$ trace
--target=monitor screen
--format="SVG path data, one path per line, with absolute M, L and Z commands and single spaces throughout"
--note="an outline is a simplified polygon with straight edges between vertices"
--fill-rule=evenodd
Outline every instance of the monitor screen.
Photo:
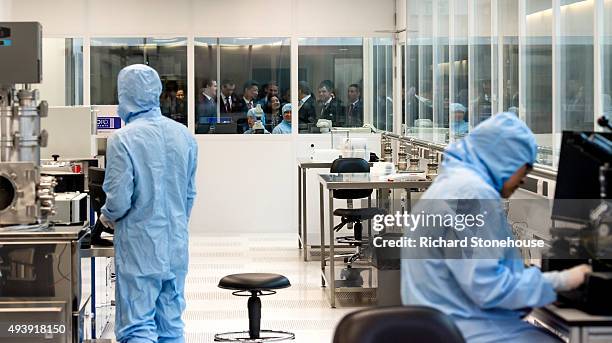
M 88 184 L 91 203 L 93 210 L 99 214 L 102 206 L 105 204 L 106 196 L 103 190 L 103 186 L 105 175 L 105 170 L 102 168 L 90 167 L 88 171 Z
M 583 223 L 588 222 L 591 211 L 599 205 L 601 184 L 599 179 L 601 162 L 596 159 L 583 149 L 583 140 L 579 137 L 582 133 L 590 136 L 591 132 L 575 132 L 563 131 L 556 186 L 552 215 L 552 219 Z M 612 133 L 597 133 L 608 139 L 612 141 Z M 612 176 L 607 187 L 607 196 L 609 199 L 612 181 Z

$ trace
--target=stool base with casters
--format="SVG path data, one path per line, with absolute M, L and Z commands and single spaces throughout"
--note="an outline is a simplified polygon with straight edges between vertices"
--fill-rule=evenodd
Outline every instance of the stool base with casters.
M 264 296 L 276 294 L 275 290 L 290 287 L 290 283 L 287 278 L 279 274 L 259 273 L 245 273 L 229 275 L 220 280 L 219 287 L 221 288 L 234 290 L 233 295 L 249 297 L 247 304 L 248 308 L 249 324 L 249 330 L 245 331 L 221 333 L 215 335 L 215 342 L 276 342 L 289 340 L 293 340 L 296 336 L 292 333 L 283 331 L 265 330 L 260 330 L 261 318 L 261 303 L 260 296 Z

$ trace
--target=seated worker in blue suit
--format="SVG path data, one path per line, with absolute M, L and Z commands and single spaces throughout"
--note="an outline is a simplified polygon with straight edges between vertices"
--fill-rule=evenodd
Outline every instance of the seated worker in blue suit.
M 448 248 L 427 248 L 427 255 L 416 256 L 414 249 L 402 249 L 402 300 L 405 305 L 423 305 L 435 308 L 449 315 L 458 326 L 468 343 L 485 342 L 560 342 L 557 338 L 542 329 L 533 326 L 522 319 L 532 308 L 548 305 L 556 300 L 556 291 L 569 290 L 576 288 L 583 283 L 590 267 L 583 265 L 559 272 L 542 273 L 538 267 L 525 267 L 518 248 L 497 248 L 492 257 L 485 255 L 493 250 L 485 248 L 472 248 L 473 256 L 457 255 L 450 257 Z M 465 213 L 465 209 L 471 210 L 487 208 L 493 212 L 486 214 L 486 226 L 479 229 L 478 234 L 495 237 L 513 237 L 502 203 L 502 198 L 509 198 L 519 186 L 535 161 L 536 155 L 536 143 L 532 131 L 513 113 L 501 113 L 483 122 L 463 139 L 452 144 L 446 150 L 441 173 L 413 209 L 413 213 Z M 465 206 L 466 202 L 476 202 L 478 207 Z M 443 234 L 461 235 L 452 229 Z M 453 201 L 464 206 L 445 206 Z M 406 235 L 412 235 L 408 229 Z
M 286 104 L 282 107 L 283 121 L 279 124 L 273 129 L 272 134 L 291 134 L 292 130 L 291 125 L 291 121 L 292 109 L 291 104 Z
M 454 133 L 456 137 L 462 137 L 466 135 L 469 131 L 469 127 L 468 123 L 465 119 L 465 115 L 468 110 L 462 104 L 458 103 L 451 103 L 449 106 L 449 112 L 450 112 L 454 127 Z

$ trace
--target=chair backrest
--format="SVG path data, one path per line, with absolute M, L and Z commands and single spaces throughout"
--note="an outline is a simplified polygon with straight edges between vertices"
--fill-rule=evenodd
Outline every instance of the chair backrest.
M 339 158 L 334 160 L 330 169 L 330 173 L 370 173 L 370 166 L 366 160 L 359 158 Z M 373 189 L 342 189 L 334 191 L 334 198 L 339 199 L 358 199 L 365 198 L 371 195 Z
M 465 343 L 462 334 L 449 317 L 436 309 L 422 306 L 404 306 L 402 307 L 386 307 L 365 309 L 350 313 L 341 320 L 335 331 L 333 343 L 364 343 L 397 342 L 407 343 L 414 342 L 443 343 Z

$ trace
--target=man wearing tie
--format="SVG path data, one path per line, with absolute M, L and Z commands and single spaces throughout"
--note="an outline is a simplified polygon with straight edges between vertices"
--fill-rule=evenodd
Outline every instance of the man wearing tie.
M 236 105 L 236 110 L 233 112 L 239 113 L 243 113 L 246 115 L 249 109 L 255 108 L 255 101 L 257 98 L 259 85 L 255 81 L 251 80 L 246 82 L 244 88 L 243 97 Z
M 236 105 L 238 101 L 234 93 L 235 91 L 235 83 L 231 80 L 224 80 L 221 86 L 221 100 L 220 113 L 234 113 Z
M 318 119 L 324 119 L 331 120 L 334 127 L 343 126 L 343 121 L 341 117 L 343 113 L 342 108 L 340 101 L 333 96 L 333 85 L 330 81 L 326 80 L 321 82 L 318 89 L 319 100 Z
M 205 117 L 212 117 L 216 116 L 217 108 L 216 102 L 217 88 L 217 84 L 216 80 L 205 79 L 203 83 L 203 88 L 200 94 L 200 98 L 196 107 L 196 128 L 198 124 L 207 124 Z
M 346 113 L 345 122 L 345 127 L 361 127 L 363 124 L 363 102 L 361 99 L 361 90 L 359 84 L 351 84 L 348 88 L 347 98 L 349 103 Z

